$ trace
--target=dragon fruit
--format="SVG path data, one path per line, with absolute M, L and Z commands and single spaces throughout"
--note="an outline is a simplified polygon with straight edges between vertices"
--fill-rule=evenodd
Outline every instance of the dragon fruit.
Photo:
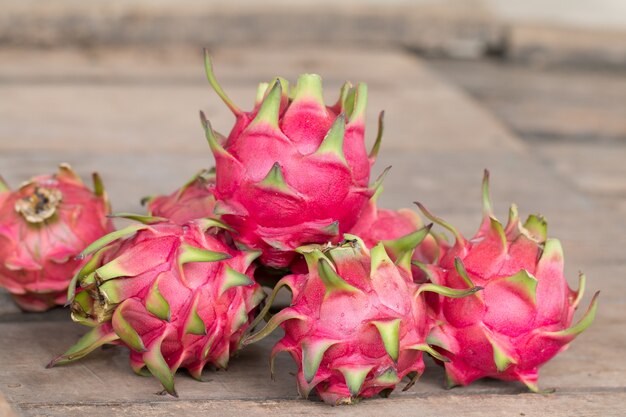
M 220 368 L 226 368 L 231 354 L 238 348 L 240 339 L 250 322 L 255 309 L 264 297 L 264 293 L 252 278 L 254 270 L 253 262 L 260 252 L 232 250 L 221 230 L 225 225 L 214 219 L 201 219 L 179 225 L 157 218 L 133 216 L 145 223 L 132 225 L 103 237 L 86 248 L 82 255 L 92 257 L 76 275 L 68 295 L 71 302 L 72 319 L 93 328 L 65 353 L 52 361 L 48 367 L 69 362 L 83 357 L 98 347 L 108 343 L 129 347 L 131 367 L 138 374 L 145 374 L 145 369 L 159 380 L 168 393 L 175 395 L 174 374 L 181 367 L 186 368 L 194 378 L 199 379 L 206 364 L 212 364 Z
M 24 310 L 40 312 L 65 303 L 68 284 L 81 263 L 75 258 L 89 243 L 114 230 L 111 221 L 107 218 L 110 208 L 99 174 L 93 174 L 94 191 L 89 190 L 68 164 L 61 164 L 57 174 L 35 177 L 23 184 L 13 192 L 0 177 L 0 285 L 8 290 L 17 304 Z
M 142 200 L 142 204 L 147 204 L 148 211 L 150 216 L 161 217 L 166 218 L 175 223 L 179 224 L 183 224 L 195 219 L 214 217 L 213 213 L 215 205 L 215 199 L 214 195 L 215 187 L 215 174 L 213 170 L 202 170 L 189 181 L 173 193 L 167 196 L 163 196 L 149 197 Z
M 215 79 L 208 53 L 205 60 L 208 80 L 216 92 L 235 115 L 236 122 L 227 138 L 216 134 L 202 113 L 201 117 L 209 144 L 216 160 L 217 183 L 215 192 L 218 200 L 215 211 L 223 220 L 237 231 L 236 239 L 245 246 L 262 250 L 261 263 L 271 267 L 286 267 L 295 255 L 294 249 L 304 244 L 335 242 L 354 225 L 373 192 L 368 186 L 371 166 L 374 162 L 380 145 L 380 134 L 369 156 L 365 150 L 364 137 L 367 86 L 361 82 L 354 87 L 347 83 L 343 86 L 338 102 L 332 106 L 325 106 L 322 95 L 321 77 L 314 74 L 302 74 L 289 95 L 287 81 L 277 78 L 270 84 L 261 84 L 253 111 L 243 112 L 229 99 Z
M 421 218 L 415 211 L 408 209 L 390 210 L 377 207 L 376 201 L 382 190 L 382 185 L 375 192 L 357 222 L 352 228 L 349 233 L 360 237 L 369 249 L 373 248 L 378 242 L 383 242 L 391 257 L 395 262 L 397 250 L 391 244 L 401 238 L 412 239 L 411 235 L 424 226 Z M 431 232 L 422 238 L 421 242 L 416 246 L 413 255 L 413 260 L 428 264 L 435 263 L 439 260 L 441 246 Z M 426 282 L 426 276 L 419 267 L 413 265 L 413 277 L 418 282 Z
M 571 325 L 573 315 L 583 296 L 585 279 L 581 273 L 579 291 L 571 291 L 563 274 L 564 265 L 562 247 L 557 239 L 547 239 L 547 224 L 541 216 L 531 215 L 522 226 L 515 205 L 511 206 L 508 223 L 505 227 L 494 217 L 489 196 L 488 172 L 486 170 L 483 182 L 483 221 L 478 233 L 468 241 L 452 226 L 431 214 L 420 204 L 423 213 L 430 219 L 452 232 L 456 239 L 455 243 L 448 246 L 438 265 L 420 265 L 435 283 L 459 289 L 480 285 L 485 290 L 465 299 L 439 299 L 432 297 L 427 298 L 436 313 L 437 324 L 427 340 L 450 359 L 445 364 L 448 386 L 466 385 L 480 378 L 489 377 L 510 381 L 521 381 L 533 391 L 538 391 L 538 370 L 540 366 L 565 349 L 572 340 L 593 322 L 597 307 L 597 292 L 584 316 L 577 324 Z
M 434 291 L 453 296 L 464 296 L 477 290 L 451 290 L 431 284 L 417 285 L 412 281 L 410 260 L 414 248 L 408 246 L 396 264 L 391 260 L 382 243 L 377 244 L 370 252 L 362 240 L 356 236 L 346 235 L 346 241 L 336 246 L 307 245 L 297 250 L 305 256 L 309 269 L 309 274 L 289 275 L 279 281 L 272 294 L 267 309 L 281 287 L 288 286 L 293 294 L 291 306 L 274 315 L 263 329 L 245 339 L 244 344 L 254 343 L 269 334 L 280 325 L 286 334 L 271 351 L 270 366 L 273 375 L 274 357 L 280 352 L 289 352 L 299 366 L 297 381 L 299 393 L 306 398 L 313 388 L 325 402 L 332 404 L 348 404 L 360 399 L 380 394 L 387 395 L 407 375 L 416 380 L 424 370 L 423 351 L 445 360 L 424 341 L 432 325 L 428 319 L 422 292 Z M 428 231 L 426 227 L 418 232 L 423 238 Z

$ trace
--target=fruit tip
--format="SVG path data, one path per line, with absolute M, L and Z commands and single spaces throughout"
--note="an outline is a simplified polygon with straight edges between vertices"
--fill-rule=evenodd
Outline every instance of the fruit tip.
M 53 359 L 45 366 L 45 369 L 50 369 L 54 367 L 58 362 L 61 358 L 62 357 L 58 357 Z
M 199 110 L 199 114 L 202 125 L 205 127 L 207 126 L 208 121 L 203 111 L 201 110 Z

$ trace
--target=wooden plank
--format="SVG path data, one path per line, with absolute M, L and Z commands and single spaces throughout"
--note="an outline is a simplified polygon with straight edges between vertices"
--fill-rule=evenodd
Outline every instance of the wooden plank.
M 69 322 L 48 322 L 44 323 L 0 323 L 0 334 L 4 335 L 0 343 L 0 386 L 9 401 L 21 409 L 45 404 L 92 404 L 150 402 L 171 402 L 175 399 L 158 395 L 161 386 L 156 379 L 140 377 L 132 373 L 128 365 L 127 349 L 115 347 L 98 351 L 76 363 L 49 369 L 43 367 L 51 358 L 65 350 L 86 329 Z M 264 400 L 282 401 L 298 397 L 293 374 L 296 368 L 288 354 L 278 355 L 275 381 L 270 381 L 267 360 L 272 346 L 280 336 L 278 332 L 261 342 L 246 349 L 236 358 L 232 360 L 228 372 L 205 371 L 204 376 L 208 381 L 201 383 L 190 378 L 183 372 L 177 373 L 176 384 L 181 400 L 193 402 L 207 401 Z M 599 325 L 591 328 L 560 355 L 542 369 L 541 386 L 557 388 L 561 394 L 573 395 L 588 392 L 604 392 L 626 387 L 626 363 L 612 355 L 626 343 L 626 334 L 621 332 L 606 333 L 606 329 Z M 422 398 L 429 395 L 455 397 L 523 394 L 526 390 L 520 383 L 508 383 L 491 380 L 480 381 L 468 387 L 446 391 L 443 387 L 443 370 L 430 361 L 428 370 L 420 382 L 409 391 L 394 394 L 402 398 Z M 614 311 L 613 306 L 601 309 L 597 322 L 617 328 L 623 327 L 626 321 L 623 311 Z M 593 343 L 600 338 L 603 343 Z M 63 380 L 62 390 L 58 385 Z
M 566 181 L 616 210 L 626 213 L 626 171 L 621 163 L 626 157 L 626 77 L 623 71 L 617 71 L 606 68 L 582 69 L 578 66 L 570 67 L 545 68 L 484 61 L 464 62 L 444 60 L 433 60 L 432 64 L 440 74 L 459 85 L 490 110 L 529 144 L 530 148 Z
M 577 187 L 586 193 L 602 200 L 614 210 L 626 213 L 626 167 L 623 163 L 626 158 L 626 139 L 615 143 L 606 143 L 601 146 L 594 142 L 572 143 L 543 143 L 536 146 L 538 152 L 544 160 L 548 161 L 561 176 L 575 183 Z M 623 115 L 626 121 L 626 111 Z M 620 225 L 626 225 L 623 220 Z
M 508 62 L 433 60 L 429 62 L 440 75 L 460 86 L 496 115 L 520 137 L 533 143 L 562 142 L 594 144 L 599 143 L 624 142 L 626 138 L 626 76 L 624 72 L 607 68 L 583 69 L 579 66 L 569 67 L 546 68 L 513 64 Z
M 170 416 L 174 415 L 197 416 L 217 415 L 224 416 L 265 416 L 288 417 L 300 415 L 329 415 L 377 417 L 383 414 L 390 417 L 423 416 L 454 417 L 461 415 L 471 417 L 482 417 L 488 415 L 507 417 L 542 416 L 561 417 L 594 417 L 598 416 L 615 417 L 623 417 L 623 407 L 626 402 L 626 394 L 620 390 L 616 392 L 563 394 L 544 396 L 534 394 L 512 395 L 497 395 L 487 394 L 475 397 L 442 395 L 431 395 L 414 398 L 403 398 L 383 399 L 364 401 L 357 405 L 332 407 L 319 403 L 289 399 L 279 401 L 273 400 L 246 400 L 190 402 L 176 401 L 126 404 L 122 403 L 86 404 L 30 405 L 23 410 L 24 416 L 35 416 L 64 417 L 68 415 L 87 415 L 95 417 L 125 414 L 135 416 Z

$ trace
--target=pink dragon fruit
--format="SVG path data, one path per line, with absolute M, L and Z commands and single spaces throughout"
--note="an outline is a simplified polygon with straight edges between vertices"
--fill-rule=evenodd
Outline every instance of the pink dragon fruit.
M 298 365 L 297 381 L 299 393 L 306 398 L 313 388 L 325 402 L 332 404 L 349 404 L 361 398 L 390 393 L 403 377 L 410 375 L 414 382 L 424 369 L 422 353 L 427 352 L 443 360 L 445 359 L 425 343 L 425 339 L 432 325 L 427 318 L 422 291 L 435 291 L 453 296 L 465 296 L 477 289 L 456 291 L 430 284 L 419 286 L 413 282 L 410 271 L 411 247 L 394 265 L 381 242 L 368 251 L 362 239 L 346 234 L 346 242 L 335 246 L 308 245 L 298 249 L 306 258 L 309 268 L 309 274 L 287 276 L 276 285 L 266 309 L 282 286 L 288 286 L 293 294 L 292 305 L 273 316 L 261 331 L 244 339 L 244 344 L 256 342 L 270 333 L 280 324 L 286 334 L 272 350 L 270 361 L 272 373 L 274 358 L 280 352 L 289 352 Z
M 189 181 L 173 193 L 167 196 L 159 196 L 146 198 L 142 200 L 142 204 L 147 204 L 148 211 L 150 216 L 161 217 L 166 218 L 175 223 L 179 224 L 183 224 L 195 219 L 215 217 L 213 213 L 215 205 L 215 199 L 214 195 L 215 187 L 215 172 L 212 170 L 202 170 Z
M 442 245 L 437 240 L 431 232 L 424 237 L 414 233 L 424 226 L 421 218 L 415 211 L 408 209 L 390 210 L 377 207 L 376 202 L 378 197 L 382 191 L 382 186 L 379 187 L 362 213 L 356 224 L 352 228 L 349 233 L 360 237 L 368 248 L 373 248 L 378 242 L 383 242 L 391 257 L 395 261 L 398 252 L 404 252 L 404 246 L 410 242 L 403 243 L 402 248 L 393 247 L 393 242 L 413 241 L 417 237 L 420 243 L 416 245 L 413 255 L 413 260 L 423 263 L 431 264 L 438 261 Z M 415 280 L 419 282 L 426 282 L 426 277 L 419 267 L 413 265 L 413 275 Z
M 206 55 L 207 76 L 212 87 L 236 116 L 236 122 L 227 139 L 216 135 L 205 117 L 201 114 L 207 138 L 215 158 L 217 175 L 216 196 L 218 200 L 215 211 L 228 224 L 238 232 L 236 239 L 248 247 L 262 250 L 261 263 L 273 267 L 286 267 L 295 256 L 294 249 L 304 244 L 336 241 L 355 224 L 373 191 L 368 186 L 370 171 L 380 144 L 380 135 L 371 153 L 367 155 L 364 143 L 365 111 L 367 96 L 367 86 L 361 83 L 354 88 L 347 82 L 342 89 L 339 101 L 334 106 L 325 106 L 322 95 L 321 78 L 313 74 L 301 75 L 290 96 L 286 80 L 276 78 L 271 85 L 261 84 L 253 111 L 243 112 L 229 99 L 216 81 L 208 55 Z
M 486 170 L 483 185 L 484 220 L 478 232 L 469 242 L 452 226 L 420 207 L 427 217 L 452 232 L 456 239 L 454 245 L 448 247 L 438 266 L 420 265 L 435 283 L 459 289 L 480 285 L 485 290 L 465 299 L 428 299 L 436 314 L 437 325 L 427 340 L 449 358 L 445 366 L 449 386 L 466 385 L 479 378 L 489 377 L 510 381 L 521 381 L 534 391 L 538 391 L 538 368 L 567 347 L 569 343 L 593 322 L 597 306 L 597 292 L 584 316 L 577 324 L 571 326 L 573 315 L 583 295 L 585 279 L 581 273 L 579 291 L 570 290 L 563 274 L 563 254 L 559 240 L 546 238 L 546 222 L 542 217 L 531 215 L 522 226 L 515 205 L 511 207 L 508 224 L 504 227 L 493 215 L 489 195 L 488 174 Z
M 253 260 L 259 256 L 259 252 L 234 250 L 226 244 L 220 229 L 226 227 L 215 219 L 199 219 L 181 226 L 158 218 L 134 216 L 145 223 L 132 225 L 103 237 L 86 248 L 83 254 L 92 257 L 75 276 L 69 295 L 73 320 L 94 328 L 65 353 L 51 362 L 48 367 L 69 362 L 83 357 L 103 344 L 117 344 L 129 347 L 131 367 L 137 373 L 142 374 L 145 368 L 159 380 L 168 393 L 175 395 L 174 374 L 180 367 L 187 368 L 193 377 L 199 379 L 206 363 L 226 369 L 230 355 L 234 353 L 255 309 L 264 297 L 264 293 L 252 278 L 254 269 Z
M 93 173 L 94 191 L 89 190 L 68 164 L 61 164 L 57 174 L 32 178 L 15 191 L 11 191 L 4 181 L 0 180 L 0 285 L 8 290 L 17 304 L 24 310 L 40 312 L 65 303 L 68 284 L 81 263 L 74 257 L 92 241 L 113 230 L 112 222 L 107 218 L 110 208 L 100 177 Z

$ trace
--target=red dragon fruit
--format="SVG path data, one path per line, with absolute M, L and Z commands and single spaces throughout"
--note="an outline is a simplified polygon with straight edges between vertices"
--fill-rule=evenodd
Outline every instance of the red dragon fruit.
M 393 247 L 392 242 L 401 242 L 400 238 L 405 237 L 405 240 L 411 240 L 417 237 L 413 234 L 424 226 L 422 219 L 415 211 L 408 209 L 390 210 L 377 207 L 376 201 L 382 190 L 382 185 L 379 185 L 357 222 L 350 230 L 350 234 L 359 236 L 370 250 L 379 242 L 383 242 L 391 257 L 395 262 L 397 249 Z M 441 245 L 431 232 L 425 236 L 419 236 L 420 242 L 415 248 L 413 255 L 413 260 L 426 264 L 437 263 L 440 253 Z M 419 282 L 425 282 L 425 275 L 418 266 L 413 266 L 413 275 L 415 280 Z
M 261 263 L 273 267 L 286 267 L 295 256 L 294 249 L 304 244 L 336 241 L 355 224 L 373 191 L 368 186 L 370 171 L 380 144 L 380 136 L 370 155 L 366 153 L 364 142 L 365 114 L 367 87 L 362 82 L 353 88 L 348 82 L 342 87 L 340 98 L 334 106 L 326 106 L 323 101 L 321 79 L 317 74 L 302 74 L 290 95 L 286 80 L 277 78 L 270 85 L 262 84 L 257 95 L 257 103 L 252 111 L 244 112 L 229 99 L 216 81 L 208 55 L 206 55 L 207 76 L 212 87 L 236 116 L 236 123 L 226 139 L 214 133 L 205 116 L 201 115 L 207 138 L 215 158 L 217 175 L 216 196 L 218 200 L 215 211 L 228 224 L 238 232 L 236 239 L 248 247 L 262 250 Z
M 131 368 L 141 375 L 145 368 L 161 382 L 167 392 L 175 396 L 174 374 L 180 367 L 187 368 L 193 377 L 199 379 L 206 363 L 226 369 L 230 355 L 234 353 L 255 309 L 265 295 L 252 278 L 254 270 L 253 260 L 259 256 L 259 252 L 234 250 L 225 243 L 225 237 L 220 230 L 224 225 L 215 219 L 200 219 L 183 225 L 179 225 L 156 218 L 133 216 L 144 221 L 105 236 L 88 247 L 82 254 L 92 257 L 76 275 L 69 296 L 73 320 L 93 328 L 63 355 L 53 360 L 48 367 L 69 362 L 83 357 L 103 344 L 117 344 L 127 346 L 130 350 Z
M 484 291 L 463 299 L 428 299 L 437 313 L 437 324 L 427 340 L 450 358 L 445 367 L 449 386 L 466 385 L 479 378 L 488 377 L 511 381 L 521 381 L 534 391 L 538 391 L 538 368 L 567 347 L 569 343 L 593 322 L 597 306 L 597 292 L 583 318 L 576 325 L 571 325 L 573 315 L 582 298 L 585 280 L 581 273 L 578 292 L 570 290 L 563 274 L 563 252 L 558 239 L 547 239 L 546 221 L 541 217 L 532 214 L 522 226 L 515 205 L 511 207 L 508 224 L 504 227 L 493 215 L 489 197 L 488 174 L 486 170 L 483 185 L 484 218 L 479 231 L 471 240 L 467 240 L 452 226 L 420 207 L 427 217 L 452 232 L 456 239 L 454 245 L 449 245 L 438 266 L 421 265 L 434 283 L 460 289 L 478 285 L 484 287 Z
M 24 310 L 41 312 L 58 305 L 65 305 L 67 289 L 72 277 L 81 264 L 75 257 L 92 241 L 113 230 L 112 222 L 107 218 L 110 208 L 100 177 L 93 173 L 94 191 L 89 190 L 74 171 L 66 164 L 61 164 L 58 174 L 34 177 L 13 192 L 0 178 L 0 285 L 8 290 L 17 304 Z
M 299 393 L 306 398 L 313 388 L 325 402 L 333 404 L 349 404 L 361 398 L 390 393 L 403 377 L 409 375 L 415 381 L 424 370 L 422 352 L 428 352 L 441 359 L 445 359 L 425 343 L 425 339 L 432 325 L 428 319 L 422 291 L 435 291 L 454 296 L 465 296 L 477 289 L 456 291 L 430 284 L 419 286 L 412 281 L 410 260 L 413 248 L 409 248 L 397 263 L 393 263 L 381 242 L 369 251 L 360 238 L 346 234 L 346 241 L 336 246 L 307 245 L 298 249 L 306 258 L 309 268 L 309 274 L 287 276 L 278 283 L 267 306 L 282 286 L 288 286 L 293 294 L 291 307 L 282 310 L 271 318 L 265 328 L 244 340 L 244 344 L 252 343 L 266 336 L 280 325 L 286 334 L 272 350 L 270 361 L 272 372 L 275 355 L 282 351 L 290 353 L 298 365 L 297 381 Z M 420 232 L 425 235 L 429 229 L 425 229 Z
M 202 170 L 189 181 L 180 188 L 170 195 L 151 197 L 142 200 L 142 204 L 147 204 L 148 211 L 150 216 L 161 217 L 166 218 L 175 223 L 179 224 L 183 224 L 195 219 L 214 217 L 215 197 L 214 198 L 215 184 L 215 174 L 213 170 Z

